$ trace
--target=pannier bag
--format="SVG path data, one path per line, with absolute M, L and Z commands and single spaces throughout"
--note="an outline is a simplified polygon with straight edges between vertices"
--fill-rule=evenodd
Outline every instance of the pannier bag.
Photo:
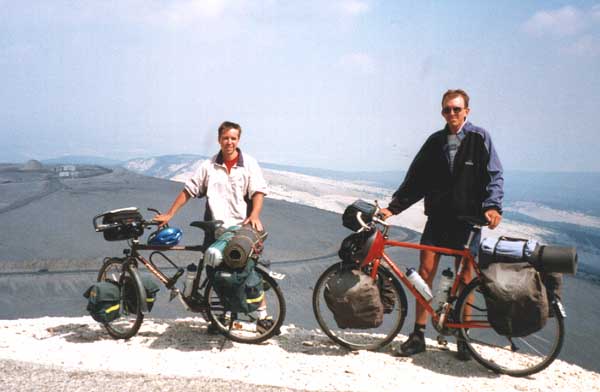
M 503 237 L 491 237 L 483 240 L 480 246 L 479 263 L 483 277 L 483 293 L 485 297 L 488 313 L 488 320 L 496 332 L 502 335 L 514 337 L 526 336 L 543 328 L 548 318 L 549 306 L 546 288 L 540 274 L 536 269 L 540 263 L 540 246 L 537 241 L 523 239 Z
M 95 230 L 103 232 L 104 239 L 108 241 L 117 241 L 131 239 L 139 237 L 143 234 L 144 228 L 141 223 L 142 221 L 142 216 L 136 207 L 131 207 L 108 211 L 97 216 L 93 219 Z M 97 222 L 102 217 L 102 225 L 98 225 Z M 102 227 L 106 225 L 108 227 Z
M 245 225 L 238 229 L 227 244 L 223 252 L 223 260 L 226 265 L 231 268 L 243 268 L 246 264 L 249 258 L 259 255 L 263 249 L 263 243 L 269 233 L 263 232 L 259 232 L 255 230 L 249 225 Z
M 373 231 L 362 231 L 357 233 L 353 233 L 348 236 L 342 241 L 338 254 L 344 263 L 349 264 L 361 263 L 366 257 L 373 242 L 371 236 L 376 235 L 376 231 L 372 230 Z
M 396 297 L 394 288 L 392 286 L 392 282 L 390 279 L 383 276 L 378 276 L 378 283 L 380 294 L 381 299 L 385 315 L 391 313 L 394 309 L 396 301 Z
M 340 268 L 329 280 L 326 284 L 324 291 L 324 298 L 328 307 L 332 312 L 338 327 L 343 328 L 364 329 L 375 328 L 382 324 L 383 320 L 384 308 L 380 294 L 378 284 L 369 276 L 360 270 L 348 268 Z
M 141 278 L 146 294 L 145 299 L 148 311 L 151 311 L 154 305 L 156 298 L 157 294 L 160 290 L 159 284 L 150 276 L 142 276 Z
M 353 231 L 358 231 L 362 227 L 357 218 L 357 214 L 358 212 L 362 213 L 361 219 L 362 219 L 364 223 L 370 223 L 375 212 L 376 208 L 374 205 L 363 200 L 357 200 L 346 208 L 343 214 L 342 219 L 343 226 Z
M 225 309 L 234 313 L 249 313 L 258 309 L 260 304 L 264 297 L 264 288 L 261 276 L 256 270 L 254 260 L 250 259 L 243 268 L 235 269 L 230 269 L 224 265 L 216 268 L 208 267 L 207 272 L 212 279 L 213 285 Z
M 539 273 L 529 263 L 494 263 L 482 270 L 483 285 L 482 290 L 486 302 L 489 322 L 496 332 L 501 335 L 513 337 L 526 336 L 543 328 L 547 320 L 549 308 L 546 290 Z
M 97 282 L 86 290 L 83 296 L 88 299 L 87 310 L 94 320 L 103 323 L 112 322 L 120 316 L 120 291 L 119 287 L 116 283 L 108 281 L 104 281 L 102 282 Z
M 138 293 L 137 293 L 131 277 L 127 276 L 122 282 L 123 296 L 125 309 L 123 310 L 131 313 L 137 313 L 137 301 Z M 146 303 L 147 310 L 151 311 L 155 302 L 156 296 L 160 289 L 160 287 L 152 277 L 144 274 L 141 278 L 144 289 L 146 294 L 144 299 Z

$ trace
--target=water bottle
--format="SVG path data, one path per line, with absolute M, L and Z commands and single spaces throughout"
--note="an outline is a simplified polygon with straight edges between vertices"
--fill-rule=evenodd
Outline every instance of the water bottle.
M 406 276 L 411 283 L 412 283 L 415 288 L 425 299 L 427 301 L 432 300 L 433 296 L 430 289 L 428 285 L 421 277 L 414 268 L 407 268 L 406 272 Z
M 186 298 L 191 296 L 193 287 L 193 285 L 197 272 L 197 268 L 195 264 L 190 264 L 187 266 L 187 270 L 186 277 L 184 283 L 184 291 L 183 293 Z
M 448 300 L 450 292 L 453 282 L 454 275 L 451 269 L 447 267 L 442 273 L 440 279 L 439 284 L 432 302 L 434 309 L 439 311 L 442 307 Z

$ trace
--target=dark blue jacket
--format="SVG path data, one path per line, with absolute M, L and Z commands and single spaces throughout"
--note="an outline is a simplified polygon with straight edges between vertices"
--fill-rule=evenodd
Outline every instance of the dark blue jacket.
M 488 209 L 494 209 L 502 213 L 503 185 L 503 171 L 501 163 L 494 148 L 489 134 L 484 129 L 467 122 L 459 134 L 461 142 L 454 161 L 454 172 L 450 173 L 447 138 L 449 132 L 447 128 L 436 132 L 429 137 L 414 159 L 403 182 L 394 194 L 388 208 L 396 215 L 424 197 L 425 214 L 431 217 L 454 217 L 463 215 L 480 216 Z

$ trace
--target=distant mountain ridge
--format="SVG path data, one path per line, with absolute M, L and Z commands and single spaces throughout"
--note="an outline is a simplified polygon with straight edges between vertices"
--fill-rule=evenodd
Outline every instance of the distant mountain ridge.
M 66 164 L 81 164 L 92 165 L 115 166 L 119 166 L 123 165 L 124 161 L 117 160 L 108 158 L 95 156 L 73 155 L 59 157 L 43 160 L 41 160 L 42 163 L 47 165 Z
M 123 167 L 129 170 L 142 174 L 165 179 L 181 179 L 181 176 L 193 172 L 199 163 L 197 162 L 211 158 L 203 155 L 187 154 L 180 154 L 176 155 L 167 155 L 148 158 L 138 158 L 129 160 L 123 163 Z M 371 182 L 394 188 L 402 181 L 405 171 L 380 171 L 350 172 L 316 168 L 260 162 L 261 167 L 272 170 L 285 171 L 336 180 L 360 181 Z

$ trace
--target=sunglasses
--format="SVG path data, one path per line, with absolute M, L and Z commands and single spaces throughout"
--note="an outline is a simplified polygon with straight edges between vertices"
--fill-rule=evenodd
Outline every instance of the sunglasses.
M 455 114 L 457 114 L 461 112 L 464 108 L 458 107 L 445 107 L 442 109 L 442 113 L 445 114 L 449 114 L 452 112 Z

